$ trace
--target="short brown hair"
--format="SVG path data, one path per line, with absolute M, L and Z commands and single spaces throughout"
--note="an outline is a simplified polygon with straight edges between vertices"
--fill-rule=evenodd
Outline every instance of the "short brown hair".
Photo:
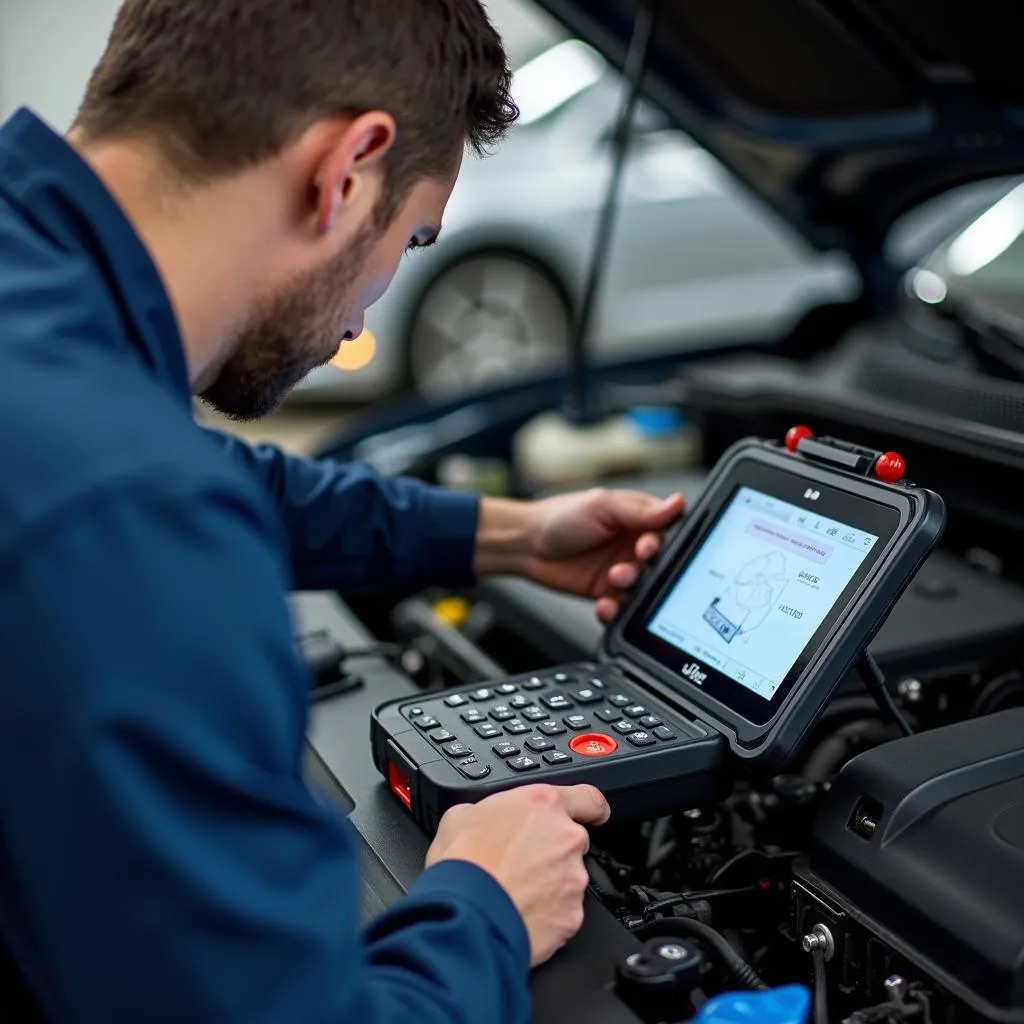
M 92 76 L 75 125 L 88 138 L 143 134 L 158 144 L 173 168 L 188 179 L 201 179 L 238 171 L 273 157 L 319 118 L 384 109 L 396 119 L 399 134 L 387 160 L 388 183 L 384 219 L 388 221 L 413 182 L 449 175 L 464 141 L 479 153 L 500 140 L 519 116 L 510 95 L 511 73 L 503 43 L 478 0 L 124 0 L 105 53 Z

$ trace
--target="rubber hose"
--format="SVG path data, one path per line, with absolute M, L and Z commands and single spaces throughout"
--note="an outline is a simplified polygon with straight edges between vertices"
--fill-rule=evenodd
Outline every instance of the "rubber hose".
M 713 928 L 698 921 L 687 918 L 672 918 L 649 923 L 635 930 L 633 934 L 644 940 L 662 937 L 684 937 L 698 939 L 711 948 L 720 958 L 731 974 L 746 988 L 757 991 L 766 991 L 768 987 L 762 980 L 751 965 L 744 960 L 720 933 Z

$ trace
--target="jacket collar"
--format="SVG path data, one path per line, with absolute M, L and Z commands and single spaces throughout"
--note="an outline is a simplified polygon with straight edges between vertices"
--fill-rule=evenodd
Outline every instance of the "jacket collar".
M 146 365 L 191 407 L 190 388 L 182 338 L 170 300 L 154 262 L 120 205 L 74 148 L 30 111 L 21 108 L 0 130 L 0 192 L 24 217 L 68 252 L 81 254 L 98 269 L 123 320 L 128 340 L 141 354 Z

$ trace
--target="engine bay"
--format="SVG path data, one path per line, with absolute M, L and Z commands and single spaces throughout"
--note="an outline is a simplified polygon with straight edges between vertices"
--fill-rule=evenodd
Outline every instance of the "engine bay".
M 1024 653 L 1024 504 L 1024 390 L 1020 383 L 1020 332 L 962 320 L 953 303 L 916 302 L 900 310 L 897 265 L 882 258 L 885 239 L 899 216 L 952 184 L 983 176 L 981 164 L 965 166 L 959 115 L 988 124 L 969 103 L 934 103 L 931 74 L 898 77 L 928 83 L 926 107 L 936 120 L 934 163 L 921 135 L 908 147 L 893 146 L 885 118 L 861 118 L 862 137 L 824 134 L 805 104 L 813 96 L 831 118 L 872 103 L 830 104 L 868 76 L 839 60 L 837 38 L 881 55 L 876 69 L 893 70 L 892 55 L 934 18 L 903 20 L 887 40 L 859 5 L 790 5 L 803 41 L 814 17 L 828 23 L 812 44 L 766 46 L 756 33 L 736 34 L 738 8 L 671 3 L 657 33 L 646 5 L 552 3 L 581 35 L 599 23 L 626 42 L 631 25 L 626 96 L 616 133 L 615 166 L 625 166 L 633 108 L 648 70 L 659 74 L 667 109 L 823 248 L 840 247 L 855 257 L 865 294 L 851 303 L 817 306 L 774 346 L 681 350 L 671 362 L 608 369 L 588 365 L 590 301 L 576 315 L 570 375 L 380 422 L 329 454 L 448 484 L 441 464 L 464 458 L 495 471 L 513 496 L 531 498 L 547 492 L 520 474 L 514 438 L 530 419 L 564 406 L 575 423 L 648 405 L 680 410 L 699 436 L 699 457 L 666 473 L 655 471 L 600 482 L 693 498 L 722 454 L 743 436 L 780 437 L 795 422 L 885 453 L 893 445 L 907 458 L 916 483 L 940 494 L 950 511 L 943 542 L 889 612 L 869 651 L 896 704 L 888 713 L 858 675 L 845 678 L 784 773 L 765 778 L 739 772 L 724 796 L 698 805 L 681 798 L 667 814 L 607 826 L 593 835 L 585 926 L 575 940 L 531 979 L 536 1021 L 588 1020 L 608 1024 L 658 1024 L 687 1020 L 803 1022 L 811 1004 L 816 1024 L 919 1020 L 926 1024 L 1024 1023 Z M 314 753 L 365 846 L 367 914 L 398 895 L 419 872 L 428 839 L 372 766 L 366 726 L 378 705 L 533 673 L 543 686 L 559 664 L 592 660 L 603 639 L 588 603 L 552 593 L 522 580 L 491 579 L 470 590 L 379 596 L 299 614 L 315 653 Z M 534 468 L 587 462 L 570 447 L 576 433 L 547 424 L 533 436 Z M 592 300 L 611 236 L 618 176 L 613 174 L 588 276 Z M 813 67 L 781 74 L 759 57 L 784 52 L 815 58 Z M 948 64 L 959 67 L 975 18 L 964 14 Z M 988 149 L 993 159 L 1013 135 L 1002 117 Z M 779 995 L 775 1004 L 722 1000 L 735 992 Z M 781 7 L 763 24 L 767 38 L 790 27 Z M 798 100 L 775 95 L 779 81 L 801 81 Z M 750 87 L 749 108 L 734 106 L 739 81 Z M 957 81 L 975 86 L 984 76 L 962 67 Z M 787 1001 L 795 985 L 811 999 Z M 739 6 L 761 17 L 763 3 Z
M 871 648 L 915 734 L 906 738 L 854 675 L 844 682 L 788 772 L 769 780 L 737 777 L 727 798 L 707 806 L 681 806 L 663 817 L 599 829 L 588 859 L 592 898 L 583 935 L 537 977 L 538 992 L 548 983 L 561 1016 L 574 985 L 606 1000 L 590 1014 L 600 1020 L 667 1022 L 699 1018 L 720 994 L 800 984 L 813 991 L 817 1021 L 1024 1021 L 1024 758 L 1019 740 L 1024 726 L 1024 665 L 1018 640 L 1024 631 L 1024 590 L 999 551 L 959 544 L 962 533 L 954 528 L 895 607 Z M 543 673 L 564 660 L 591 658 L 603 635 L 587 602 L 548 592 L 526 581 L 498 578 L 461 592 L 439 591 L 353 602 L 347 609 L 364 640 L 318 652 L 319 700 L 331 721 L 314 732 L 324 738 L 341 722 L 347 694 L 361 692 L 362 705 L 525 673 Z M 660 492 L 700 490 L 702 471 L 614 483 Z M 370 698 L 366 658 L 380 659 L 405 688 Z M 363 780 L 375 791 L 374 805 L 352 813 L 376 815 L 398 803 L 377 781 Z M 362 752 L 345 751 L 346 763 L 371 773 L 364 738 Z M 328 772 L 348 791 L 351 779 L 327 762 Z M 629 941 L 611 940 L 606 915 Z M 541 997 L 536 1019 L 554 1018 Z M 580 957 L 588 958 L 588 979 L 578 974 Z M 589 919 L 601 913 L 601 939 Z

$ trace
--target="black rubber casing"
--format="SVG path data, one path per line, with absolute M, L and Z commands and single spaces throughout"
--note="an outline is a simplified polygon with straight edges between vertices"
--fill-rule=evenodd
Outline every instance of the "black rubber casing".
M 527 775 L 514 776 L 503 770 L 498 758 L 488 757 L 497 769 L 487 778 L 475 781 L 462 777 L 457 768 L 402 712 L 413 705 L 434 705 L 438 695 L 425 695 L 424 699 L 393 702 L 376 709 L 372 721 L 372 746 L 375 765 L 388 782 L 396 768 L 408 786 L 408 808 L 427 832 L 434 832 L 441 817 L 454 804 L 479 801 L 489 795 L 524 784 L 541 782 L 569 785 L 587 783 L 600 787 L 609 803 L 614 821 L 643 820 L 663 813 L 667 805 L 688 807 L 725 799 L 731 782 L 725 763 L 726 746 L 720 734 L 700 723 L 688 720 L 602 666 L 581 664 L 564 667 L 583 677 L 604 673 L 610 687 L 629 693 L 674 729 L 679 737 L 677 741 L 632 751 L 623 739 L 615 755 L 602 759 L 576 758 L 568 766 L 548 766 Z M 461 688 L 441 693 L 441 697 L 468 691 L 473 688 Z M 479 741 L 479 748 L 490 748 L 490 741 Z M 452 712 L 446 725 L 458 716 Z

